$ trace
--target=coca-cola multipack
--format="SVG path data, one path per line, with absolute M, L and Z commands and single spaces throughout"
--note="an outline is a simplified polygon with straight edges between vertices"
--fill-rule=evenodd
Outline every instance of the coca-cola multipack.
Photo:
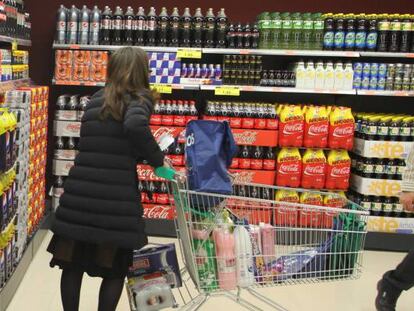
M 351 160 L 346 150 L 333 150 L 329 152 L 327 160 L 327 171 L 325 188 L 330 189 L 347 190 L 349 187 L 349 181 L 351 169 Z
M 247 129 L 270 130 L 277 130 L 279 125 L 278 119 L 276 113 L 276 108 L 274 104 L 264 103 L 249 103 L 208 101 L 203 118 L 204 120 L 221 121 L 225 121 L 229 122 L 231 128 L 238 129 Z
M 284 148 L 280 150 L 277 159 L 277 170 L 276 185 L 284 187 L 291 187 L 298 188 L 301 182 L 302 168 L 302 158 L 298 148 Z
M 145 180 L 140 180 L 138 183 L 138 189 L 141 194 L 141 203 L 148 203 L 164 205 L 170 204 L 173 199 L 169 196 L 168 191 L 168 187 L 166 182 L 149 181 Z
M 181 100 L 161 100 L 156 103 L 154 108 L 154 112 L 151 117 L 150 122 L 151 125 L 157 125 L 181 127 L 185 127 L 188 122 L 198 119 L 198 114 L 195 101 Z
M 261 170 L 274 171 L 276 166 L 275 149 L 274 147 L 250 146 L 239 146 L 239 151 L 238 156 L 234 157 L 230 168 L 233 169 L 242 169 Z

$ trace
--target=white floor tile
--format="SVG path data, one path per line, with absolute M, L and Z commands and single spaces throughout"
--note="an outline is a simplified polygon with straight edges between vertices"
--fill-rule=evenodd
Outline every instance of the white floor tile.
M 384 272 L 396 266 L 406 254 L 399 253 L 366 252 L 365 255 L 363 276 L 358 280 L 315 284 L 309 285 L 274 287 L 261 290 L 264 295 L 275 300 L 291 311 L 313 310 L 324 311 L 371 311 L 375 310 L 373 303 L 376 293 L 376 283 Z M 49 268 L 50 255 L 45 251 L 51 236 L 50 234 L 45 240 L 30 267 L 12 302 L 7 311 L 57 311 L 62 310 L 59 288 L 60 272 L 57 268 L 53 269 Z M 98 278 L 85 277 L 82 292 L 80 311 L 87 311 L 97 310 L 98 291 L 100 282 Z M 210 311 L 226 310 L 224 311 L 242 310 L 239 306 L 229 300 L 222 298 L 211 298 L 202 310 Z M 399 311 L 412 311 L 414 303 L 414 290 L 402 294 L 397 309 Z M 122 311 L 130 311 L 125 290 L 117 310 Z M 250 302 L 267 310 L 265 306 L 245 293 L 242 297 L 249 298 Z M 162 243 L 174 241 L 169 239 L 152 238 L 151 242 Z

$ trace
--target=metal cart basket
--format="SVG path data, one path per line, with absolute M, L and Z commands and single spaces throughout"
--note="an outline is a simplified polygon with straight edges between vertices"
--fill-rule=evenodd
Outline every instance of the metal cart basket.
M 362 263 L 368 213 L 342 195 L 333 193 L 234 182 L 232 195 L 224 195 L 191 191 L 183 178 L 173 178 L 169 188 L 176 207 L 176 229 L 185 268 L 181 271 L 183 279 L 187 281 L 176 297 L 182 310 L 197 310 L 210 298 L 218 295 L 229 298 L 248 310 L 264 310 L 244 298 L 244 292 L 253 296 L 266 306 L 266 310 L 287 310 L 261 293 L 259 288 L 304 283 L 315 283 L 358 278 L 362 271 Z M 248 232 L 249 239 L 241 239 L 235 236 L 237 232 Z M 231 247 L 240 248 L 232 253 Z M 246 271 L 246 262 L 250 263 Z

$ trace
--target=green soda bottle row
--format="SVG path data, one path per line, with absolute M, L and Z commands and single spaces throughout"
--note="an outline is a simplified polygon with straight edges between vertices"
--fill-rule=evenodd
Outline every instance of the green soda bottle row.
M 268 13 L 270 12 L 263 12 L 257 18 L 260 35 L 259 48 L 264 49 L 292 49 L 315 50 L 320 50 L 323 48 L 324 26 L 324 20 L 321 13 L 292 13 L 286 12 L 282 13 L 278 12 Z

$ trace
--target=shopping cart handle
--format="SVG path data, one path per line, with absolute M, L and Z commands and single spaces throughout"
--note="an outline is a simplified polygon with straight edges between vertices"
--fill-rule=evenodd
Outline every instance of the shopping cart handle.
M 174 180 L 175 175 L 176 177 L 176 171 L 172 168 L 170 168 L 163 166 L 155 169 L 155 172 L 156 176 L 163 178 L 170 181 Z

